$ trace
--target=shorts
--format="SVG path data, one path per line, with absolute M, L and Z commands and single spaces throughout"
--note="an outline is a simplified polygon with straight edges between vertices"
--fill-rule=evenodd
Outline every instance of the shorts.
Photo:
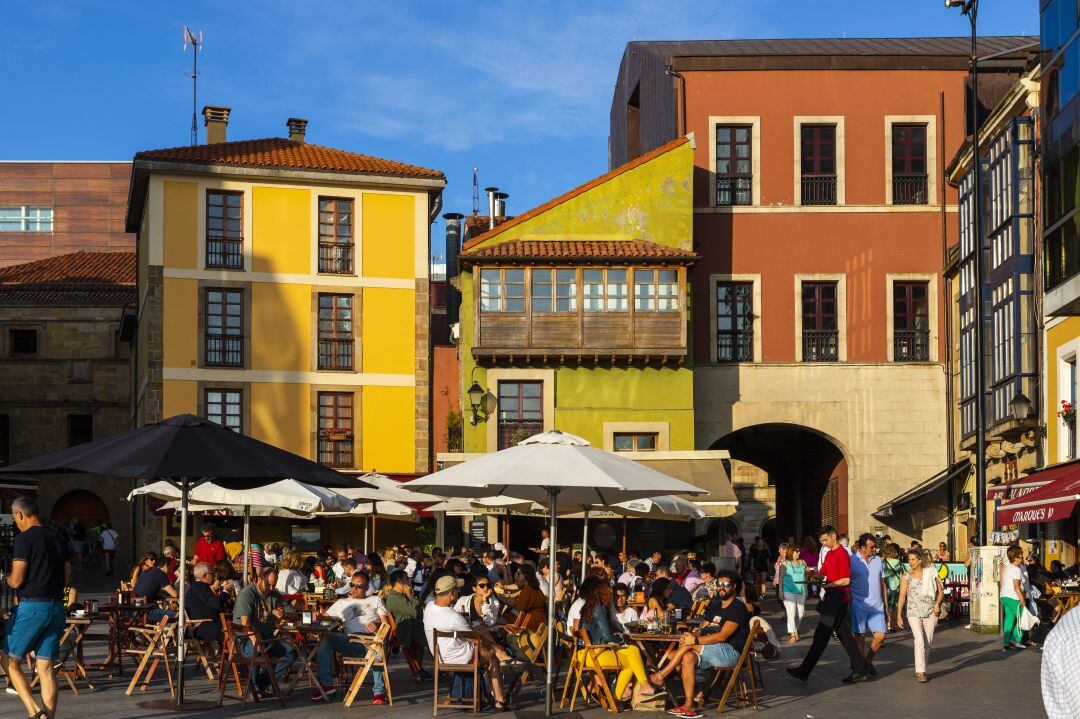
M 114 557 L 116 553 L 116 549 L 104 549 L 102 550 L 104 555 L 110 557 Z
M 76 540 L 72 540 L 71 545 L 72 543 L 73 550 L 77 553 L 81 554 L 83 550 L 85 545 L 85 541 Z
M 32 651 L 38 659 L 58 659 L 60 640 L 66 625 L 66 613 L 60 600 L 53 601 L 24 601 L 14 607 L 6 625 L 4 640 L 4 653 L 21 661 Z
M 850 607 L 851 621 L 851 627 L 853 634 L 860 635 L 864 634 L 868 631 L 883 634 L 887 632 L 884 610 L 867 607 L 852 603 Z
M 714 668 L 727 668 L 734 667 L 737 663 L 739 659 L 739 652 L 729 644 L 725 642 L 701 645 L 699 655 L 699 668 L 705 669 Z

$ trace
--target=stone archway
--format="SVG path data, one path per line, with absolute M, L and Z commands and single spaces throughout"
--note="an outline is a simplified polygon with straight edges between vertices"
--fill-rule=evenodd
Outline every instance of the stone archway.
M 77 489 L 68 492 L 61 496 L 54 504 L 50 517 L 59 524 L 73 518 L 77 518 L 85 526 L 90 526 L 96 519 L 105 522 L 110 521 L 110 515 L 107 505 L 95 494 L 87 490 Z

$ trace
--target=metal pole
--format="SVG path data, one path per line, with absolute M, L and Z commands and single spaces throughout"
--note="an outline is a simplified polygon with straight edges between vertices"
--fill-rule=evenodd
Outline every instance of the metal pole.
M 186 623 L 185 606 L 188 510 L 189 492 L 189 478 L 181 478 L 180 557 L 178 588 L 179 599 L 178 603 L 177 646 L 177 687 L 176 704 L 181 707 L 184 703 L 184 674 L 185 646 L 184 635 Z
M 587 507 L 584 511 L 583 538 L 582 542 L 583 546 L 582 551 L 581 583 L 585 581 L 587 570 L 588 548 L 589 511 Z
M 369 552 L 369 526 L 370 518 L 365 516 L 364 521 L 364 553 L 366 556 Z
M 555 613 L 555 591 L 557 571 L 555 558 L 557 550 L 557 525 L 556 521 L 558 488 L 549 488 L 549 568 L 546 661 L 545 704 L 545 716 L 551 716 L 553 707 L 554 677 L 555 635 L 554 623 Z
M 244 512 L 243 541 L 243 586 L 247 586 L 249 582 L 250 570 L 250 513 L 251 509 L 250 505 L 244 505 Z

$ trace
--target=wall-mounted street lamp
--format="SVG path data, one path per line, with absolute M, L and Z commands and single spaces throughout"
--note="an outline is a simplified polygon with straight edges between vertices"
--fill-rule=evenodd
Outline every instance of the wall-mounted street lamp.
M 474 426 L 479 422 L 485 395 L 485 391 L 478 383 L 475 378 L 467 391 L 467 397 L 471 411 L 470 424 Z
M 1010 407 L 1013 417 L 1023 431 L 1032 431 L 1038 437 L 1046 437 L 1046 428 L 1038 423 L 1038 419 L 1032 415 L 1032 402 L 1024 393 L 1018 392 L 1010 402 Z

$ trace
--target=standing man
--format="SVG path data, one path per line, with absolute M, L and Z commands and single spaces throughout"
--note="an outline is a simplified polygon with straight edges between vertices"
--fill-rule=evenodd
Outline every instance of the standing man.
M 875 552 L 877 539 L 872 534 L 864 533 L 856 540 L 856 550 L 850 558 L 851 623 L 853 633 L 860 651 L 865 657 L 867 671 L 872 676 L 878 675 L 872 661 L 885 641 L 888 619 L 885 606 L 886 590 L 883 575 L 883 561 Z M 869 650 L 865 650 L 865 635 L 868 631 L 873 634 Z
M 208 562 L 213 566 L 227 558 L 224 542 L 216 534 L 214 524 L 207 523 L 202 526 L 200 539 L 196 543 L 194 551 L 193 563 Z
M 550 538 L 548 529 L 542 527 L 541 532 L 541 542 L 539 547 L 531 548 L 531 551 L 535 552 L 542 557 L 548 553 L 550 546 Z
M 12 570 L 7 579 L 8 587 L 18 592 L 18 602 L 7 621 L 4 642 L 5 666 L 9 678 L 31 718 L 53 719 L 56 713 L 58 694 L 53 665 L 59 654 L 60 639 L 65 628 L 65 611 L 63 605 L 64 586 L 70 581 L 72 566 L 67 560 L 67 543 L 56 529 L 41 525 L 37 503 L 28 497 L 14 500 L 11 509 L 13 520 L 20 532 L 14 539 L 12 553 Z M 34 698 L 30 684 L 22 669 L 22 663 L 31 651 L 35 656 L 35 666 L 41 689 L 42 708 Z
M 802 681 L 806 681 L 828 644 L 830 636 L 835 634 L 848 654 L 851 664 L 851 674 L 842 681 L 846 684 L 863 682 L 869 679 L 865 661 L 851 633 L 849 607 L 851 601 L 849 588 L 851 562 L 845 549 L 839 544 L 835 529 L 827 524 L 820 531 L 819 541 L 827 551 L 822 564 L 816 572 L 807 571 L 808 579 L 813 579 L 822 583 L 824 595 L 819 605 L 820 618 L 810 647 L 801 665 L 787 670 L 790 675 Z

